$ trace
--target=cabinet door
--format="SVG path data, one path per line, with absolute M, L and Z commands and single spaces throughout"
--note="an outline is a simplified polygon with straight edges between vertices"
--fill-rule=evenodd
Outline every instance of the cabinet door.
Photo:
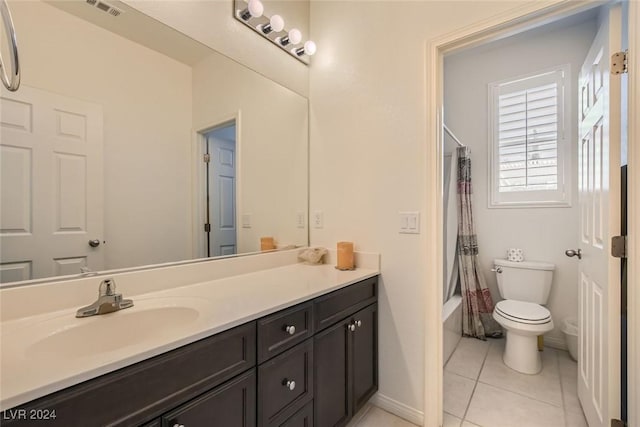
M 349 377 L 349 359 L 348 355 L 349 341 L 352 333 L 348 329 L 350 318 L 335 325 L 316 335 L 314 339 L 315 385 L 314 403 L 315 407 L 314 413 L 315 427 L 334 427 L 346 425 L 351 416 L 349 393 L 350 386 Z
M 179 407 L 162 417 L 162 427 L 173 427 L 177 425 L 192 426 L 233 427 L 256 427 L 256 377 L 255 368 L 247 373 L 235 378 L 207 393 Z
M 353 414 L 357 413 L 377 390 L 378 386 L 378 371 L 377 314 L 377 304 L 374 304 L 354 314 L 353 319 L 357 329 L 352 334 L 352 357 L 353 389 Z

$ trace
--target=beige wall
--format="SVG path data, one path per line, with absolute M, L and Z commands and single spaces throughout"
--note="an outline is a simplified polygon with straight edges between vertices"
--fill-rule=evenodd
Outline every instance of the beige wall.
M 426 198 L 425 59 L 426 41 L 523 5 L 519 2 L 433 1 L 411 2 L 312 2 L 311 15 L 312 36 L 318 44 L 318 52 L 310 69 L 311 129 L 311 211 L 324 210 L 324 229 L 311 229 L 311 244 L 333 247 L 338 240 L 353 240 L 358 250 L 382 252 L 382 276 L 379 307 L 380 345 L 380 393 L 415 411 L 423 408 L 424 357 L 425 287 L 441 284 L 426 283 L 425 261 L 427 240 L 435 238 L 424 233 L 413 235 L 398 234 L 398 211 L 420 210 L 423 216 L 428 207 Z
M 574 142 L 578 132 L 578 74 L 597 29 L 595 18 L 591 17 L 588 21 L 561 28 L 538 30 L 497 42 L 491 45 L 453 55 L 445 59 L 445 119 L 448 125 L 471 150 L 474 197 L 474 218 L 479 242 L 481 267 L 495 301 L 500 300 L 495 274 L 490 271 L 494 258 L 505 258 L 507 247 L 524 248 L 525 259 L 549 262 L 557 265 L 548 306 L 554 319 L 555 329 L 547 334 L 548 343 L 564 346 L 564 337 L 561 331 L 563 318 L 570 317 L 578 318 L 578 261 L 564 256 L 565 249 L 578 247 L 578 225 L 577 146 Z M 524 208 L 488 209 L 488 84 L 561 65 L 570 63 L 570 74 L 567 78 L 568 90 L 565 95 L 568 107 L 567 124 L 567 140 L 570 145 L 571 169 L 566 172 L 571 180 L 572 207 L 566 208 Z
M 105 265 L 116 268 L 187 259 L 191 257 L 191 195 L 188 190 L 191 184 L 190 166 L 191 160 L 191 69 L 181 63 L 106 31 L 46 4 L 34 1 L 17 1 L 10 4 L 19 37 L 23 84 L 102 105 L 104 113 L 104 215 Z M 132 214 L 145 220 L 131 222 Z
M 273 236 L 278 245 L 306 245 L 308 239 L 307 228 L 296 228 L 296 212 L 307 213 L 308 106 L 307 99 L 223 56 L 215 53 L 193 67 L 193 129 L 198 132 L 237 116 L 239 136 L 236 153 L 239 166 L 237 175 L 238 197 L 237 209 L 240 216 L 251 214 L 251 228 L 244 228 L 239 220 L 237 239 L 239 253 L 259 250 L 260 236 Z

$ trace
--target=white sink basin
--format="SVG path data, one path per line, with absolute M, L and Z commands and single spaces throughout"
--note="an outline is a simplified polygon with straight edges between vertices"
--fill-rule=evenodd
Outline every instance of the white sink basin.
M 67 314 L 26 326 L 14 334 L 20 337 L 24 349 L 23 358 L 30 360 L 47 360 L 56 359 L 70 360 L 88 357 L 120 350 L 127 347 L 142 345 L 161 339 L 179 336 L 180 331 L 195 327 L 207 317 L 207 301 L 203 299 L 180 297 L 176 298 L 154 298 L 134 300 L 134 307 L 107 314 L 82 318 L 76 318 L 72 315 Z

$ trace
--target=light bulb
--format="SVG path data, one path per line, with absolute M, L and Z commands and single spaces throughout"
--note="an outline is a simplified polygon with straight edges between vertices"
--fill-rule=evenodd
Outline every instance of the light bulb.
M 258 18 L 263 15 L 264 7 L 260 0 L 249 0 L 247 8 L 240 12 L 240 16 L 245 22 L 251 18 Z
M 264 7 L 261 1 L 259 0 L 249 0 L 248 5 L 248 10 L 251 16 L 255 18 L 261 17 L 264 11 Z
M 294 28 L 288 32 L 288 34 L 283 37 L 279 38 L 276 38 L 276 42 L 280 43 L 281 46 L 286 46 L 290 44 L 294 45 L 300 43 L 302 36 L 301 32 L 297 29 Z
M 276 32 L 279 32 L 283 30 L 285 25 L 284 20 L 280 15 L 273 15 L 270 19 L 270 21 L 271 29 Z
M 272 31 L 279 32 L 283 30 L 284 26 L 284 21 L 282 17 L 278 15 L 273 15 L 270 19 L 269 23 L 262 25 L 257 26 L 265 35 L 271 33 Z
M 314 55 L 316 53 L 317 47 L 315 43 L 313 41 L 309 40 L 310 41 L 305 42 L 304 47 L 304 53 L 310 56 Z
M 299 43 L 302 39 L 302 35 L 300 31 L 299 30 L 294 28 L 295 29 L 290 30 L 288 34 L 289 42 L 294 45 Z

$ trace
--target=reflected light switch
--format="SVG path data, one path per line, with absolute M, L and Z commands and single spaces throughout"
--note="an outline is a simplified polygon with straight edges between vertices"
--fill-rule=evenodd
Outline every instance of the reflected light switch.
M 251 228 L 251 214 L 243 214 L 242 217 L 242 227 L 245 228 Z

